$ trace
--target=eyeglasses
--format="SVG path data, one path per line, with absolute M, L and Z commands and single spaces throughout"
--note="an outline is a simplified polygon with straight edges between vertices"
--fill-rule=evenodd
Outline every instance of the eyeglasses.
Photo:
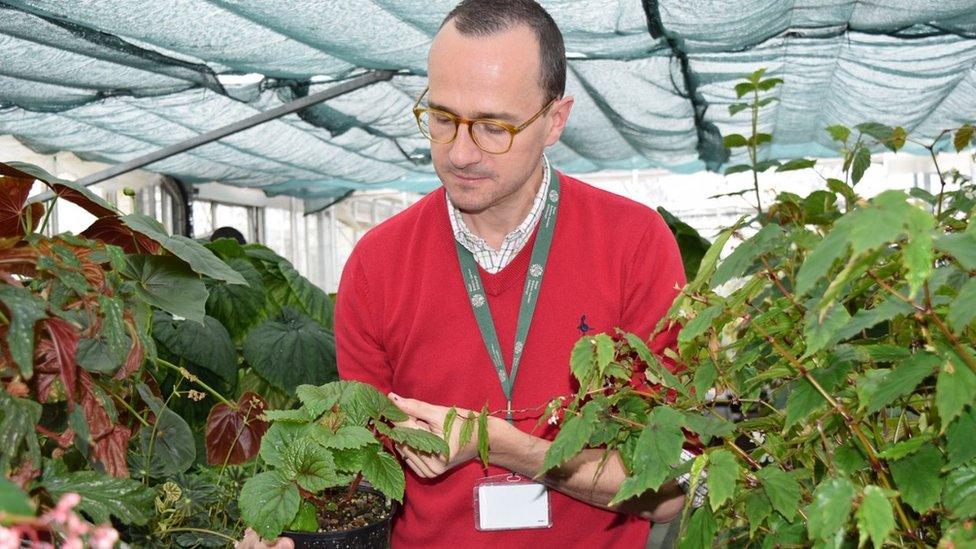
M 510 151 L 515 136 L 529 126 L 545 112 L 557 99 L 552 99 L 536 113 L 522 124 L 517 126 L 496 119 L 469 119 L 438 109 L 420 107 L 420 102 L 430 88 L 426 88 L 416 101 L 413 110 L 421 133 L 435 143 L 445 144 L 453 142 L 457 135 L 459 124 L 467 124 L 469 134 L 473 142 L 483 151 L 492 154 L 502 154 Z

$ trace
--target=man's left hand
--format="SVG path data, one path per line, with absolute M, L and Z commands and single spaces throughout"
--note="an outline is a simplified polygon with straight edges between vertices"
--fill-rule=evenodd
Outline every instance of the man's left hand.
M 404 458 L 407 465 L 419 476 L 425 478 L 436 478 L 456 466 L 471 460 L 478 456 L 476 436 L 464 446 L 460 446 L 458 422 L 455 424 L 447 441 L 450 451 L 449 456 L 415 451 L 402 445 L 397 445 L 398 450 Z M 391 392 L 388 397 L 404 412 L 410 417 L 407 421 L 399 423 L 397 426 L 424 429 L 443 439 L 443 425 L 449 408 L 413 399 L 401 397 Z M 471 414 L 469 410 L 457 408 L 458 420 Z M 496 418 L 489 417 L 489 425 Z

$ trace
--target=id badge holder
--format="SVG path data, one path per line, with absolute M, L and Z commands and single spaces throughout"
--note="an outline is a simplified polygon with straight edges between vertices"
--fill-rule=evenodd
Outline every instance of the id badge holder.
M 475 485 L 473 492 L 475 528 L 479 531 L 491 531 L 550 528 L 552 524 L 548 489 L 542 484 L 512 473 L 484 478 Z

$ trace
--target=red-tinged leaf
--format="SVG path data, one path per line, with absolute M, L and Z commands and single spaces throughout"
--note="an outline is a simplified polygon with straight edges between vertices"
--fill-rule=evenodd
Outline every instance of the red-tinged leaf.
M 238 409 L 234 410 L 222 403 L 215 405 L 208 416 L 206 431 L 207 461 L 210 465 L 235 464 L 244 463 L 258 453 L 262 437 L 270 425 L 259 417 L 267 407 L 266 402 L 259 396 L 251 392 L 242 394 L 238 404 Z
M 122 366 L 116 373 L 114 377 L 119 380 L 127 378 L 138 370 L 142 363 L 144 356 L 144 351 L 142 343 L 139 337 L 135 333 L 137 329 L 134 325 L 134 322 L 131 317 L 131 313 L 126 312 L 126 325 L 132 344 L 125 361 Z
M 93 443 L 91 451 L 91 457 L 102 465 L 107 473 L 116 477 L 125 478 L 129 476 L 126 458 L 126 451 L 132 432 L 127 428 L 114 422 L 93 388 L 93 382 L 89 373 L 83 370 L 79 370 L 78 383 L 81 404 Z
M 124 224 L 118 216 L 113 215 L 99 218 L 80 235 L 91 240 L 96 240 L 121 247 L 127 254 L 156 254 L 160 247 L 159 243 L 144 235 L 134 231 Z
M 35 182 L 33 178 L 10 176 L 4 176 L 0 182 L 0 237 L 23 237 L 25 233 L 24 228 L 25 221 L 29 214 L 31 222 L 31 231 L 35 228 L 43 215 L 44 209 L 41 204 L 34 204 L 25 206 L 30 190 Z
M 73 182 L 57 178 L 39 167 L 30 164 L 19 162 L 4 163 L 0 161 L 0 174 L 7 176 L 41 180 L 62 198 L 78 205 L 96 217 L 102 217 L 118 214 L 112 206 L 84 187 Z
M 60 379 L 63 385 L 70 408 L 74 406 L 78 368 L 75 360 L 79 334 L 78 330 L 71 324 L 65 320 L 54 317 L 41 320 L 42 330 L 48 335 L 40 340 L 36 347 L 35 354 L 38 396 L 41 402 L 46 401 L 50 391 L 51 385 L 55 379 Z

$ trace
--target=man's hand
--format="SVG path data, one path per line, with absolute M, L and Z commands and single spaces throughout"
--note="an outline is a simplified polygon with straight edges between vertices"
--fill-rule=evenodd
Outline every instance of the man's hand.
M 449 457 L 439 455 L 415 451 L 402 445 L 397 445 L 398 450 L 404 458 L 407 465 L 419 476 L 426 478 L 436 478 L 456 466 L 475 458 L 478 455 L 476 437 L 462 447 L 459 440 L 459 429 L 456 422 L 447 441 L 450 451 Z M 443 438 L 443 422 L 450 408 L 431 404 L 418 400 L 401 397 L 391 392 L 388 397 L 405 413 L 411 417 L 406 421 L 398 424 L 399 426 L 423 429 Z M 469 410 L 457 408 L 458 420 L 473 413 Z M 489 424 L 498 419 L 489 417 Z

